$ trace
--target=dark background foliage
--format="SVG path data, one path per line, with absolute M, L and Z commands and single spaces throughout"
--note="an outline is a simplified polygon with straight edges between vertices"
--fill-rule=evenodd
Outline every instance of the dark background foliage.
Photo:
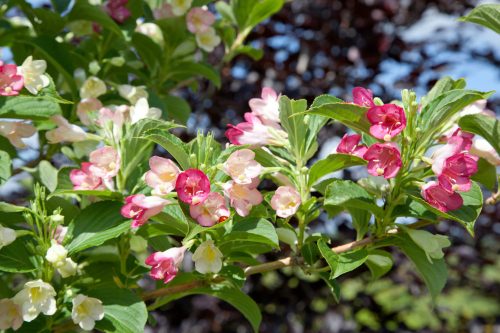
M 397 98 L 400 89 L 411 88 L 421 95 L 439 78 L 446 75 L 465 77 L 472 88 L 487 90 L 500 89 L 500 37 L 470 24 L 459 23 L 455 20 L 477 4 L 473 1 L 366 0 L 362 1 L 300 0 L 289 3 L 270 20 L 258 27 L 249 40 L 264 50 L 263 58 L 256 62 L 244 57 L 236 58 L 231 66 L 222 69 L 223 87 L 216 92 L 212 87 L 202 85 L 197 93 L 186 91 L 195 112 L 190 119 L 188 131 L 180 134 L 189 138 L 198 130 L 213 130 L 220 139 L 227 124 L 241 121 L 243 113 L 248 111 L 247 100 L 259 95 L 262 86 L 270 86 L 292 98 L 305 98 L 311 101 L 317 95 L 330 93 L 348 100 L 353 86 L 366 86 L 385 101 Z M 342 298 L 337 305 L 322 281 L 307 283 L 308 277 L 290 272 L 269 273 L 264 276 L 251 276 L 245 289 L 260 305 L 263 312 L 262 332 L 492 332 L 500 331 L 500 258 L 500 208 L 485 206 L 476 226 L 476 238 L 472 238 L 457 224 L 443 222 L 428 230 L 451 235 L 452 246 L 446 250 L 446 259 L 449 265 L 449 280 L 443 295 L 433 304 L 421 280 L 410 263 L 401 254 L 394 251 L 395 267 L 383 280 L 371 283 L 369 273 L 364 267 L 340 279 Z M 152 332 L 249 332 L 250 327 L 239 313 L 226 304 L 205 296 L 192 296 L 173 302 L 153 314 L 157 324 L 147 329 Z M 339 217 L 332 220 L 325 218 L 313 223 L 312 227 L 330 231 L 336 245 L 353 240 L 355 236 L 348 220 Z M 345 128 L 335 125 L 320 132 L 320 141 L 326 146 L 335 136 L 343 135 Z M 498 110 L 500 99 L 497 93 L 488 104 L 490 109 Z

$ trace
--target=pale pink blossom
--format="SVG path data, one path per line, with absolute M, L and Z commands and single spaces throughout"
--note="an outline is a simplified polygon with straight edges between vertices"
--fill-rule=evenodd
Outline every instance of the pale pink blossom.
M 262 171 L 262 166 L 255 159 L 255 154 L 252 150 L 248 149 L 242 149 L 232 153 L 224 164 L 223 169 L 236 183 L 241 184 L 251 184 L 253 179 L 259 176 Z
M 250 99 L 249 104 L 253 114 L 265 119 L 278 123 L 280 122 L 279 113 L 279 101 L 280 95 L 277 94 L 273 89 L 268 87 L 263 87 L 261 94 L 261 98 L 254 98 Z
M 228 218 L 230 214 L 229 210 L 226 205 L 224 197 L 220 194 L 215 192 L 211 192 L 207 197 L 201 204 L 195 205 L 190 206 L 190 214 L 192 218 L 196 219 L 199 224 L 203 226 L 208 227 L 212 226 L 215 224 Z
M 153 15 L 156 20 L 173 17 L 175 16 L 172 9 L 172 5 L 170 3 L 166 2 L 164 2 L 161 6 L 153 10 Z
M 489 142 L 482 138 L 476 138 L 473 142 L 472 146 L 470 149 L 471 154 L 485 159 L 491 164 L 495 166 L 500 166 L 500 156 Z
M 258 179 L 254 179 L 254 183 L 247 185 L 238 184 L 233 181 L 226 182 L 223 186 L 224 191 L 226 195 L 230 200 L 230 205 L 236 210 L 237 214 L 244 217 L 248 215 L 253 206 L 260 204 L 262 202 L 263 198 L 261 194 L 257 189 L 259 181 Z
M 103 183 L 101 178 L 95 175 L 91 170 L 91 163 L 87 162 L 82 162 L 81 169 L 77 169 L 71 170 L 69 177 L 74 187 L 72 188 L 75 190 L 99 190 L 104 189 Z
M 201 170 L 195 169 L 189 169 L 179 174 L 178 174 L 175 187 L 178 197 L 181 201 L 190 205 L 196 205 L 202 203 L 207 197 L 210 192 L 210 182 L 208 178 Z
M 15 331 L 21 327 L 23 323 L 23 317 L 20 305 L 16 304 L 12 299 L 0 299 L 0 330 L 7 330 L 11 328 Z
M 271 199 L 271 206 L 276 212 L 277 216 L 284 218 L 292 216 L 296 213 L 301 203 L 301 199 L 300 195 L 297 190 L 293 187 L 287 186 L 279 186 L 275 193 Z
M 421 193 L 422 197 L 431 205 L 441 211 L 446 212 L 451 210 L 455 210 L 459 208 L 463 205 L 463 200 L 461 196 L 455 192 L 450 192 L 445 189 L 439 184 L 434 181 L 431 181 L 423 186 Z
M 34 135 L 37 131 L 35 127 L 30 124 L 23 122 L 0 121 L 0 135 L 5 136 L 11 143 L 13 145 L 18 148 L 23 148 L 27 146 L 22 139 L 24 138 L 28 138 Z
M 68 231 L 68 227 L 60 225 L 58 225 L 55 230 L 53 235 L 53 239 L 59 244 L 62 244 L 65 238 Z
M 98 110 L 102 108 L 102 104 L 99 99 L 95 98 L 85 98 L 80 101 L 77 106 L 77 115 L 82 123 L 87 126 L 91 125 L 94 121 L 97 116 Z
M 366 145 L 360 144 L 359 143 L 361 139 L 361 135 L 357 134 L 349 135 L 345 134 L 341 140 L 336 150 L 338 153 L 355 155 L 362 158 L 365 153 L 368 149 Z
M 395 177 L 401 168 L 402 164 L 400 153 L 396 146 L 390 143 L 380 144 L 382 143 L 377 143 L 370 146 L 362 158 L 368 160 L 368 166 L 367 164 L 368 173 L 375 176 L 383 176 L 387 179 Z
M 121 159 L 117 151 L 113 147 L 109 146 L 105 146 L 94 151 L 90 153 L 89 158 L 91 165 L 89 169 L 95 176 L 107 179 L 116 176 L 120 168 L 120 163 Z
M 19 91 L 23 88 L 24 82 L 23 76 L 18 73 L 18 67 L 13 64 L 5 64 L 0 60 L 0 96 L 14 96 L 19 94 Z
M 105 4 L 105 9 L 109 16 L 115 21 L 120 24 L 122 24 L 131 16 L 131 12 L 130 11 L 126 6 L 128 4 L 128 0 L 110 0 Z
M 470 178 L 473 174 L 477 172 L 477 162 L 478 158 L 466 152 L 462 152 L 454 155 L 446 159 L 440 174 L 437 175 L 440 185 L 449 192 L 457 191 L 469 191 L 472 184 Z
M 149 161 L 149 165 L 151 170 L 146 173 L 145 178 L 145 182 L 149 187 L 153 188 L 153 195 L 165 195 L 174 190 L 177 178 L 177 176 L 180 172 L 180 170 L 174 162 L 169 159 L 164 158 L 156 156 L 152 156 Z
M 216 33 L 215 29 L 211 27 L 208 27 L 204 32 L 200 32 L 195 35 L 195 39 L 197 43 L 198 46 L 202 49 L 207 52 L 212 52 L 216 46 L 220 44 L 221 40 L 221 39 Z
M 189 31 L 194 34 L 199 33 L 205 32 L 215 21 L 215 16 L 208 10 L 198 7 L 190 9 L 186 17 L 187 25 Z
M 150 276 L 154 279 L 158 280 L 162 280 L 166 283 L 170 282 L 177 275 L 179 267 L 182 263 L 186 249 L 185 247 L 173 247 L 163 252 L 156 252 L 150 255 L 145 261 L 146 265 L 152 266 Z
M 371 90 L 361 87 L 354 87 L 352 91 L 353 99 L 353 103 L 358 105 L 367 107 L 371 107 L 375 106 L 375 104 L 373 100 L 373 95 Z
M 406 117 L 403 108 L 400 107 L 394 104 L 387 104 L 380 106 L 372 106 L 367 112 L 367 118 L 371 124 L 370 131 L 371 135 L 378 139 L 389 141 L 395 136 L 403 131 L 406 126 Z
M 229 129 L 225 133 L 226 136 L 232 144 L 239 145 L 243 145 L 247 144 L 256 146 L 269 145 L 284 146 L 287 142 L 288 134 L 281 129 L 280 125 L 273 122 L 264 123 L 259 117 L 252 113 L 245 113 L 244 117 L 246 121 L 240 123 L 235 126 L 230 124 L 228 125 Z
M 50 118 L 50 119 L 58 125 L 58 127 L 52 130 L 46 131 L 46 137 L 49 142 L 53 144 L 63 142 L 76 142 L 83 141 L 87 139 L 87 133 L 80 127 L 76 125 L 69 123 L 63 116 L 57 115 Z
M 130 107 L 126 105 L 118 105 L 120 106 L 113 105 L 109 105 L 101 108 L 98 113 L 98 117 L 96 121 L 97 125 L 104 128 L 108 122 L 112 123 L 114 127 L 120 128 L 127 121 L 129 121 L 129 117 Z
M 131 227 L 136 228 L 141 226 L 147 222 L 150 218 L 160 213 L 163 209 L 170 201 L 154 196 L 146 196 L 143 194 L 138 194 L 136 195 L 132 195 L 127 197 L 125 203 L 121 210 L 121 215 L 127 218 L 133 219 Z

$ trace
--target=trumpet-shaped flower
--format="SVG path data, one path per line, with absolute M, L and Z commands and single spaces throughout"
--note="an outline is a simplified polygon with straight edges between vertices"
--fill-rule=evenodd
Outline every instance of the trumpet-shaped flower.
M 69 123 L 63 116 L 58 115 L 51 117 L 51 120 L 56 123 L 58 127 L 52 130 L 46 131 L 46 137 L 49 142 L 53 144 L 66 141 L 67 142 L 75 142 L 84 141 L 87 137 L 87 133 L 80 127 L 76 125 Z
M 363 157 L 364 159 L 368 160 L 368 166 L 367 164 L 368 173 L 375 176 L 383 176 L 387 179 L 395 177 L 401 168 L 402 164 L 400 153 L 396 146 L 390 143 L 380 144 L 382 143 L 376 143 L 369 147 Z
M 0 60 L 0 96 L 13 96 L 18 95 L 20 90 L 23 88 L 24 82 L 23 76 L 18 72 L 18 67 L 13 64 L 5 64 Z
M 140 98 L 135 105 L 130 108 L 130 115 L 131 123 L 133 124 L 137 122 L 142 119 L 159 119 L 162 113 L 160 109 L 155 107 L 150 108 L 148 102 L 146 98 Z
M 106 179 L 116 176 L 120 168 L 120 157 L 117 151 L 113 147 L 109 146 L 105 146 L 94 151 L 90 153 L 89 158 L 91 164 L 89 168 L 90 172 L 94 175 L 101 178 Z
M 165 284 L 169 282 L 176 276 L 179 267 L 182 263 L 186 249 L 185 247 L 173 247 L 163 252 L 156 252 L 150 255 L 145 261 L 146 265 L 152 266 L 150 276 L 154 279 L 159 280 L 163 280 Z
M 5 136 L 11 143 L 13 145 L 18 148 L 23 148 L 27 145 L 23 142 L 22 138 L 28 138 L 34 135 L 37 131 L 35 127 L 27 123 L 23 122 L 0 121 L 0 135 Z
M 97 117 L 98 110 L 102 109 L 102 103 L 96 98 L 85 98 L 80 101 L 77 106 L 77 115 L 82 123 L 87 126 L 91 125 Z
M 390 141 L 395 136 L 404 130 L 406 126 L 406 117 L 403 108 L 400 107 L 394 104 L 387 104 L 380 106 L 372 106 L 367 112 L 367 118 L 371 124 L 370 131 L 371 135 L 378 139 L 382 139 L 386 141 Z
M 463 205 L 463 199 L 458 193 L 454 192 L 450 192 L 439 184 L 434 181 L 430 181 L 422 187 L 421 194 L 424 199 L 431 205 L 441 211 L 446 212 L 451 210 L 455 210 L 459 208 Z
M 194 34 L 201 33 L 205 32 L 215 21 L 215 16 L 208 10 L 198 7 L 191 9 L 188 13 L 186 17 L 187 25 L 189 31 Z
M 205 31 L 197 33 L 195 36 L 196 41 L 198 46 L 202 49 L 207 52 L 212 52 L 216 46 L 220 44 L 221 40 L 221 39 L 216 33 L 215 29 L 211 27 L 208 27 Z
M 214 244 L 213 240 L 208 240 L 199 245 L 192 257 L 192 258 L 195 263 L 195 270 L 202 274 L 213 273 L 217 273 L 221 270 L 222 266 L 222 260 L 223 256 L 219 249 Z
M 73 185 L 73 190 L 93 190 L 104 189 L 101 178 L 93 174 L 90 168 L 92 164 L 88 162 L 82 162 L 81 169 L 77 169 L 71 170 L 70 175 L 70 179 Z
M 120 106 L 112 105 L 108 105 L 108 106 L 101 108 L 98 113 L 98 117 L 95 124 L 105 129 L 108 125 L 110 122 L 114 131 L 120 132 L 122 126 L 129 117 L 130 110 L 129 106 L 125 105 L 118 105 Z
M 74 323 L 78 325 L 84 330 L 89 331 L 93 330 L 96 321 L 102 320 L 104 316 L 104 308 L 102 303 L 99 299 L 86 296 L 82 294 L 78 294 L 72 301 L 72 312 L 71 316 Z
M 23 319 L 20 306 L 11 299 L 0 299 L 0 330 L 6 330 L 11 329 L 16 330 L 20 328 L 23 323 Z
M 292 216 L 296 213 L 301 203 L 301 199 L 300 195 L 297 190 L 293 187 L 287 186 L 279 186 L 275 193 L 271 199 L 271 206 L 276 212 L 277 216 L 284 218 Z
M 66 278 L 70 276 L 74 276 L 76 274 L 77 270 L 77 265 L 71 258 L 67 258 L 62 262 L 61 262 L 57 269 L 62 278 Z
M 19 74 L 23 76 L 24 82 L 24 87 L 31 93 L 35 95 L 43 88 L 48 86 L 50 83 L 50 79 L 45 73 L 47 65 L 45 60 L 33 60 L 32 56 L 28 56 L 20 67 L 18 67 Z
M 26 282 L 23 289 L 16 294 L 13 299 L 15 303 L 21 307 L 21 311 L 24 321 L 29 322 L 37 318 L 40 313 L 47 315 L 53 315 L 56 311 L 56 303 L 55 299 L 56 293 L 53 287 L 49 284 L 40 280 Z
M 136 228 L 141 226 L 146 223 L 148 219 L 160 213 L 163 209 L 170 201 L 154 196 L 146 196 L 143 194 L 139 194 L 135 195 L 127 196 L 125 204 L 121 209 L 121 215 L 127 218 L 133 219 L 132 228 Z
M 190 214 L 192 218 L 196 219 L 199 224 L 203 226 L 208 227 L 212 226 L 221 221 L 221 219 L 229 217 L 230 213 L 225 201 L 224 197 L 218 193 L 212 191 L 202 203 L 195 205 L 190 206 Z
M 361 135 L 357 134 L 349 135 L 345 134 L 341 140 L 336 150 L 338 153 L 355 155 L 362 158 L 365 153 L 368 149 L 366 145 L 360 144 L 359 143 L 361 139 Z
M 105 4 L 105 9 L 109 16 L 115 21 L 120 24 L 122 24 L 131 16 L 131 12 L 130 11 L 126 6 L 128 4 L 128 0 L 110 0 Z
M 0 225 L 0 249 L 5 246 L 9 245 L 15 241 L 16 239 L 16 234 L 15 230 L 10 228 L 4 227 Z
M 466 152 L 456 154 L 446 159 L 444 165 L 440 174 L 438 174 L 438 179 L 441 186 L 450 192 L 457 191 L 469 191 L 471 187 L 470 177 L 477 172 L 477 164 L 478 158 Z
M 65 248 L 65 247 L 57 243 L 57 241 L 53 240 L 52 239 L 51 245 L 52 246 L 48 249 L 45 257 L 47 261 L 51 263 L 56 268 L 63 265 L 65 260 L 66 260 L 68 252 Z
M 238 184 L 233 181 L 229 181 L 223 185 L 224 191 L 226 195 L 230 200 L 230 205 L 236 210 L 237 214 L 244 217 L 248 215 L 253 206 L 261 203 L 263 199 L 262 195 L 256 188 L 259 182 L 256 178 L 252 184 L 244 185 Z
M 241 184 L 251 184 L 254 178 L 258 177 L 262 171 L 262 167 L 259 163 L 254 160 L 255 154 L 252 150 L 248 149 L 242 149 L 232 153 L 224 164 L 223 169 L 236 183 Z
M 156 156 L 152 156 L 149 161 L 150 168 L 151 170 L 146 173 L 145 178 L 146 183 L 149 187 L 153 188 L 153 195 L 165 195 L 172 191 L 175 187 L 177 177 L 180 171 L 176 164 L 172 160 Z
M 493 146 L 489 142 L 482 138 L 476 138 L 474 141 L 472 146 L 470 150 L 471 154 L 485 159 L 491 164 L 495 166 L 500 166 L 500 157 Z
M 229 129 L 225 133 L 226 136 L 232 144 L 239 145 L 245 145 L 247 144 L 256 146 L 269 145 L 282 146 L 287 143 L 288 134 L 281 129 L 280 125 L 273 122 L 264 123 L 259 117 L 252 113 L 245 113 L 244 117 L 246 121 L 240 123 L 235 126 L 230 124 L 228 125 Z
M 278 123 L 280 122 L 279 113 L 279 100 L 280 96 L 271 88 L 267 87 L 263 87 L 261 94 L 261 98 L 254 98 L 250 99 L 249 104 L 253 114 L 265 119 Z
M 156 20 L 158 20 L 175 16 L 172 9 L 172 5 L 167 2 L 165 2 L 153 10 L 153 15 Z
M 134 86 L 126 84 L 118 86 L 118 91 L 121 97 L 125 98 L 126 99 L 132 104 L 136 104 L 139 100 L 139 99 L 143 98 L 147 99 L 148 97 L 148 93 L 145 88 L 145 86 Z
M 352 89 L 353 100 L 354 104 L 361 105 L 359 106 L 371 107 L 375 106 L 375 104 L 373 100 L 373 95 L 371 90 L 363 88 L 364 87 L 356 87 Z
M 171 10 L 174 15 L 177 16 L 181 16 L 185 14 L 191 6 L 192 4 L 192 0 L 171 0 L 169 2 L 171 6 Z
M 208 178 L 201 170 L 195 169 L 188 169 L 177 176 L 175 188 L 179 199 L 184 202 L 190 205 L 196 205 L 202 203 L 206 199 L 210 192 L 210 182 Z
M 105 83 L 97 77 L 91 76 L 85 81 L 80 89 L 80 96 L 82 99 L 91 98 L 97 98 L 102 95 L 106 93 L 107 89 Z

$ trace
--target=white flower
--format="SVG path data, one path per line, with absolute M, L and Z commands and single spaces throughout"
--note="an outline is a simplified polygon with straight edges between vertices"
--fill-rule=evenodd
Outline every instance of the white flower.
M 34 281 L 27 282 L 22 290 L 15 295 L 13 301 L 21 307 L 21 311 L 24 321 L 30 322 L 36 318 L 41 312 L 47 315 L 53 315 L 56 311 L 56 302 L 54 297 L 56 293 L 53 287 L 49 284 L 39 279 Z
M 58 127 L 52 130 L 46 131 L 46 137 L 51 144 L 57 143 L 65 141 L 70 142 L 75 142 L 84 141 L 87 137 L 87 133 L 80 127 L 76 125 L 70 123 L 63 117 L 59 115 L 51 116 L 51 120 L 56 123 Z
M 31 93 L 35 95 L 43 88 L 48 86 L 50 84 L 50 80 L 48 76 L 44 74 L 46 70 L 47 65 L 45 60 L 33 60 L 31 55 L 25 59 L 23 63 L 18 69 L 19 73 L 23 76 L 24 82 L 24 87 Z
M 161 30 L 159 26 L 154 23 L 149 22 L 147 23 L 138 23 L 137 27 L 136 27 L 135 31 L 145 35 L 149 37 L 151 39 L 156 43 L 162 47 L 164 46 L 164 38 Z
M 52 240 L 51 247 L 48 249 L 45 257 L 47 261 L 51 263 L 56 267 L 58 267 L 64 265 L 64 261 L 66 260 L 68 252 L 65 248 L 65 247 L 59 244 L 58 244 L 56 240 Z
M 93 76 L 91 76 L 85 81 L 80 89 L 80 96 L 82 99 L 87 98 L 96 98 L 106 93 L 106 86 L 104 82 L 98 78 Z
M 142 98 L 148 98 L 148 93 L 145 88 L 145 86 L 135 86 L 124 84 L 126 85 L 119 85 L 118 87 L 118 91 L 121 97 L 125 98 L 126 99 L 132 104 L 136 104 L 139 99 Z
M 148 118 L 155 119 L 159 119 L 162 113 L 160 109 L 154 107 L 150 108 L 148 102 L 146 98 L 140 98 L 135 105 L 130 108 L 130 118 L 132 124 L 137 123 L 139 120 Z
M 171 10 L 172 8 L 172 13 L 177 16 L 181 16 L 184 15 L 191 6 L 192 2 L 192 0 L 170 0 Z
M 89 72 L 94 75 L 96 75 L 101 69 L 101 68 L 98 62 L 94 60 L 95 61 L 90 62 L 89 65 Z
M 63 278 L 67 278 L 67 277 L 75 275 L 77 271 L 77 265 L 71 258 L 67 258 L 62 262 L 61 262 L 57 268 L 57 270 L 61 276 Z
M 7 330 L 11 328 L 16 331 L 22 325 L 23 319 L 20 306 L 15 303 L 12 299 L 2 299 L 0 302 L 0 330 Z
M 192 258 L 195 263 L 195 270 L 203 274 L 210 273 L 216 273 L 220 271 L 222 267 L 222 258 L 223 256 L 219 249 L 215 246 L 213 240 L 207 240 L 200 245 L 193 254 Z
M 0 225 L 0 249 L 3 247 L 8 245 L 15 241 L 16 237 L 16 233 L 15 230 L 8 228 L 4 227 Z
M 212 52 L 216 46 L 220 44 L 221 40 L 219 36 L 216 33 L 214 28 L 210 27 L 205 31 L 200 33 L 196 33 L 196 41 L 198 45 L 198 46 L 207 52 Z
M 72 318 L 74 323 L 79 325 L 83 330 L 89 331 L 93 329 L 95 325 L 95 321 L 103 319 L 104 315 L 104 308 L 101 301 L 99 299 L 88 297 L 79 293 L 72 301 L 73 305 L 72 312 Z

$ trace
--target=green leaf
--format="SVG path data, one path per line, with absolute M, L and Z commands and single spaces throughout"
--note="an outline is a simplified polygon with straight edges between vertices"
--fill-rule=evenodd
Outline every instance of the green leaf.
M 360 132 L 363 132 L 369 134 L 370 123 L 366 117 L 367 107 L 363 107 L 355 104 L 347 103 L 327 103 L 319 106 L 310 108 L 307 112 L 308 114 L 312 114 L 334 119 L 342 123 L 348 127 Z
M 460 209 L 445 213 L 437 209 L 430 205 L 421 197 L 420 192 L 417 188 L 406 189 L 407 193 L 409 196 L 405 203 L 396 207 L 393 212 L 393 216 L 401 216 L 414 217 L 434 222 L 440 217 L 459 222 L 463 225 L 472 236 L 474 235 L 474 225 L 482 209 L 483 201 L 482 191 L 477 183 L 473 182 L 471 190 L 467 192 L 461 192 L 460 195 L 462 196 L 464 204 Z
M 497 179 L 496 167 L 491 164 L 486 160 L 481 157 L 478 161 L 478 169 L 477 173 L 472 176 L 471 179 L 482 184 L 491 191 L 495 190 Z
M 305 155 L 305 146 L 308 128 L 305 122 L 305 111 L 307 107 L 307 100 L 290 100 L 287 96 L 282 96 L 279 101 L 280 118 L 282 127 L 288 134 L 288 139 L 292 149 L 295 153 L 296 156 L 303 158 Z
M 324 280 L 332 294 L 334 298 L 335 302 L 339 303 L 340 299 L 340 286 L 336 280 L 335 279 L 331 279 L 329 274 L 326 272 L 320 272 L 319 274 L 322 279 Z
M 254 60 L 254 61 L 258 61 L 259 60 L 263 57 L 264 51 L 261 49 L 256 48 L 250 45 L 241 45 L 235 49 L 235 53 L 234 55 L 240 54 L 244 54 L 248 56 Z
M 247 18 L 245 24 L 246 27 L 253 27 L 265 20 L 280 10 L 284 3 L 284 0 L 260 0 L 254 5 Z
M 467 22 L 471 22 L 483 26 L 492 30 L 498 34 L 500 34 L 500 4 L 482 4 L 473 9 L 469 14 L 463 17 L 459 18 L 460 21 Z
M 122 200 L 123 196 L 121 192 L 116 192 L 108 190 L 81 190 L 63 189 L 58 189 L 51 193 L 49 197 L 64 195 L 70 194 L 79 195 L 92 196 L 97 197 L 102 199 L 113 200 Z
M 132 44 L 139 55 L 148 68 L 153 78 L 159 67 L 162 60 L 162 51 L 159 45 L 147 36 L 141 33 L 136 33 L 134 32 L 131 37 Z
M 233 224 L 229 229 L 219 244 L 219 249 L 224 253 L 239 251 L 251 250 L 250 243 L 258 243 L 267 245 L 275 248 L 279 248 L 279 239 L 273 224 L 266 220 L 261 218 L 247 218 Z
M 7 152 L 2 150 L 1 152 L 0 150 L 0 185 L 3 185 L 6 181 L 10 179 L 11 175 L 11 159 L 8 153 Z
M 416 245 L 418 245 L 425 253 L 428 259 L 431 263 L 435 259 L 440 259 L 444 257 L 444 252 L 443 254 L 442 248 L 450 246 L 451 244 L 447 237 L 442 235 L 435 235 L 425 230 L 420 230 L 405 228 L 404 229 Z
M 26 243 L 25 239 L 17 238 L 14 242 L 0 249 L 0 271 L 10 272 L 15 273 L 23 273 L 30 272 L 36 269 L 35 262 L 36 264 L 36 257 L 31 254 L 26 248 Z
M 2 136 L 0 136 L 0 151 L 2 151 L 7 152 L 11 159 L 16 157 L 17 156 L 17 152 L 15 147 L 12 145 L 8 139 Z
M 183 212 L 181 208 L 178 204 L 172 204 L 166 206 L 161 213 L 151 218 L 154 221 L 162 223 L 162 230 L 169 234 L 181 236 L 186 236 L 189 231 L 189 222 Z
M 361 240 L 365 236 L 368 231 L 369 227 L 369 223 L 372 215 L 369 211 L 355 208 L 354 208 L 347 209 L 351 215 L 353 225 L 357 233 L 356 240 Z
M 317 244 L 320 252 L 323 257 L 327 262 L 331 269 L 330 278 L 334 279 L 357 268 L 363 264 L 367 260 L 368 253 L 366 249 L 360 249 L 345 253 L 338 254 L 333 251 L 328 246 L 323 239 L 319 239 Z
M 309 185 L 312 186 L 317 180 L 326 175 L 333 172 L 346 168 L 357 165 L 365 165 L 367 162 L 363 159 L 359 157 L 353 155 L 345 154 L 331 154 L 325 158 L 314 163 L 311 167 L 309 171 Z
M 186 124 L 188 120 L 191 113 L 191 108 L 188 102 L 182 98 L 173 95 L 169 95 L 161 98 L 164 103 L 167 115 L 171 118 L 178 120 L 181 124 Z
M 339 103 L 343 103 L 343 100 L 332 95 L 324 94 L 322 95 L 320 95 L 315 98 L 311 106 L 311 108 L 313 108 L 321 106 L 325 104 Z
M 383 213 L 383 209 L 376 205 L 375 198 L 359 185 L 349 180 L 345 180 L 335 179 L 327 186 L 324 204 L 325 205 L 341 206 L 345 208 L 353 208 L 369 210 L 370 211 L 377 216 L 381 216 Z
M 218 13 L 226 20 L 231 23 L 236 25 L 237 23 L 236 19 L 233 13 L 231 6 L 227 3 L 223 1 L 218 1 L 215 3 L 215 7 Z
M 70 254 L 76 253 L 91 247 L 101 245 L 106 241 L 117 237 L 130 229 L 130 221 L 125 219 L 119 212 L 124 203 L 112 201 L 103 201 L 91 205 L 82 210 L 79 215 L 75 218 L 70 235 L 72 240 L 67 247 Z
M 164 132 L 152 133 L 148 133 L 141 138 L 143 138 L 154 142 L 162 146 L 165 150 L 171 154 L 183 170 L 188 169 L 190 166 L 189 155 L 186 148 L 185 143 L 175 136 L 167 132 L 163 131 Z
M 102 301 L 104 309 L 104 317 L 101 321 L 96 321 L 96 329 L 105 332 L 130 333 L 143 332 L 147 321 L 148 315 L 147 309 L 145 303 L 134 293 L 128 289 L 121 289 L 110 284 L 105 287 L 101 287 L 87 291 L 86 295 L 97 298 Z
M 458 123 L 462 130 L 480 135 L 492 145 L 499 155 L 500 153 L 500 120 L 493 117 L 488 116 L 481 114 L 476 114 L 474 115 L 467 115 L 461 118 Z
M 372 280 L 378 279 L 390 271 L 393 265 L 392 255 L 388 252 L 381 250 L 376 249 L 369 251 L 368 256 L 366 260 L 366 264 L 370 270 L 372 274 Z
M 169 71 L 169 78 L 177 81 L 181 81 L 189 78 L 193 76 L 201 76 L 209 80 L 219 89 L 221 85 L 221 81 L 220 74 L 214 68 L 209 65 L 202 63 L 189 62 L 185 61 L 176 63 Z
M 28 210 L 28 208 L 7 203 L 8 202 L 0 202 L 0 212 L 8 213 L 12 213 L 23 212 Z
M 413 241 L 407 234 L 399 234 L 395 240 L 396 244 L 415 265 L 417 269 L 423 278 L 430 292 L 433 299 L 439 294 L 445 285 L 447 280 L 447 270 L 445 262 L 443 259 L 433 259 L 431 263 L 427 258 L 426 253 L 416 244 Z
M 40 179 L 43 185 L 46 186 L 49 191 L 52 192 L 56 189 L 57 185 L 58 177 L 58 170 L 54 167 L 53 167 L 51 163 L 47 161 L 41 161 L 39 164 L 38 171 Z
M 120 37 L 124 36 L 119 26 L 104 12 L 100 6 L 94 6 L 89 4 L 85 1 L 76 1 L 71 11 L 68 15 L 68 21 L 84 20 L 92 22 L 97 23 L 103 27 L 112 31 Z
M 466 84 L 464 79 L 453 80 L 451 77 L 447 76 L 438 80 L 434 85 L 427 95 L 422 98 L 421 103 L 421 108 L 424 108 L 428 103 L 436 98 L 440 95 L 448 91 L 456 89 L 463 89 Z
M 19 96 L 7 97 L 0 96 L 0 117 L 5 118 L 33 119 L 35 120 L 48 118 L 61 113 L 61 110 L 59 104 L 51 98 L 22 95 Z
M 235 17 L 238 27 L 242 30 L 247 26 L 246 22 L 247 22 L 249 14 L 252 10 L 256 3 L 256 0 L 231 0 L 230 3 L 232 10 L 233 13 Z

